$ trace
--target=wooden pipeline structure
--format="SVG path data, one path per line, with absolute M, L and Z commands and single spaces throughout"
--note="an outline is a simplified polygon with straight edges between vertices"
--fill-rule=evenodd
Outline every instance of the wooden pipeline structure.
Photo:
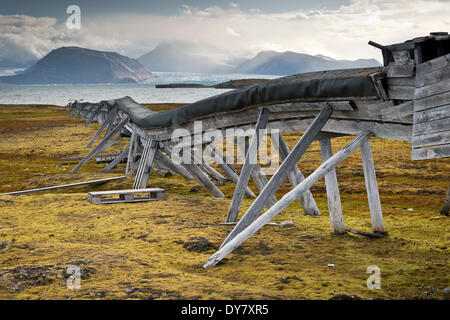
M 369 138 L 375 137 L 413 142 L 411 156 L 413 160 L 450 157 L 450 36 L 446 33 L 432 33 L 427 36 L 388 46 L 370 43 L 383 51 L 384 66 L 379 68 L 335 70 L 303 74 L 277 79 L 246 89 L 235 90 L 185 107 L 176 112 L 156 113 L 140 105 L 128 97 L 96 103 L 76 102 L 70 103 L 71 115 L 86 118 L 86 125 L 94 121 L 102 124 L 89 143 L 90 148 L 104 130 L 105 136 L 71 172 L 76 173 L 86 162 L 126 136 L 130 141 L 129 145 L 101 171 L 109 171 L 122 161 L 127 160 L 125 172 L 128 176 L 136 173 L 133 189 L 146 189 L 151 170 L 164 170 L 198 182 L 209 189 L 215 197 L 225 197 L 217 185 L 229 179 L 237 185 L 227 214 L 226 223 L 236 224 L 217 252 L 206 262 L 205 267 L 214 266 L 290 204 L 298 199 L 306 214 L 315 215 L 320 213 L 310 189 L 318 180 L 325 178 L 331 225 L 334 233 L 341 234 L 347 231 L 344 222 L 335 167 L 356 150 L 360 148 L 373 232 L 380 234 L 385 233 L 381 206 Z M 222 132 L 234 149 L 235 140 L 242 137 L 236 132 L 252 132 L 244 151 L 245 159 L 239 175 L 230 161 L 215 148 L 212 140 L 196 141 L 199 120 L 201 123 L 201 136 L 213 129 Z M 272 144 L 279 153 L 281 164 L 271 177 L 266 176 L 259 164 L 251 161 L 258 153 L 264 133 L 275 129 L 279 132 L 305 132 L 290 151 L 280 134 L 270 134 Z M 296 164 L 314 140 L 320 140 L 322 163 L 312 174 L 305 178 Z M 179 141 L 172 140 L 176 132 L 178 139 L 188 138 L 190 150 L 190 162 L 178 163 L 173 160 L 172 153 Z M 347 146 L 333 154 L 330 140 L 343 135 L 356 136 Z M 294 188 L 277 201 L 275 194 L 287 177 Z M 243 216 L 236 222 L 244 195 L 255 199 Z M 205 153 L 224 171 L 219 172 L 206 162 Z M 247 186 L 251 177 L 260 191 L 257 195 Z

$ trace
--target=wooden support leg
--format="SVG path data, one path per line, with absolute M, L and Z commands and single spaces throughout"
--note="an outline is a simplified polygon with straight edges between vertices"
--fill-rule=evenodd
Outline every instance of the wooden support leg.
M 128 153 L 130 146 L 129 144 L 126 149 L 117 157 L 103 169 L 102 168 L 101 172 L 107 172 L 111 170 L 115 167 L 124 159 L 128 156 L 129 152 Z
M 320 215 L 320 211 L 318 207 L 310 190 L 308 190 L 301 194 L 298 198 L 301 205 L 305 213 L 305 214 L 314 216 L 316 215 Z M 290 151 L 285 141 L 280 133 L 272 137 L 271 141 L 275 148 L 279 153 L 281 161 L 284 161 L 287 157 L 289 155 Z M 295 187 L 306 178 L 304 176 L 299 169 L 297 165 L 294 165 L 294 170 L 290 171 L 288 177 L 292 186 Z
M 441 210 L 441 214 L 448 216 L 449 215 L 450 207 L 450 185 L 448 188 L 446 199 L 445 198 L 443 209 Z
M 248 184 L 253 167 L 250 161 L 250 155 L 253 151 L 256 157 L 256 153 L 259 147 L 260 139 L 259 133 L 261 129 L 265 129 L 267 125 L 269 117 L 269 112 L 267 108 L 262 108 L 261 110 L 255 127 L 255 131 L 252 139 L 250 143 L 249 152 L 246 153 L 245 159 L 241 171 L 228 212 L 226 222 L 235 222 L 241 205 L 244 194 Z
M 268 182 L 267 178 L 265 174 L 257 162 L 256 164 L 252 164 L 252 167 L 251 176 L 257 187 L 260 192 L 262 191 Z M 245 148 L 243 145 L 239 144 L 237 146 L 240 147 L 242 155 L 246 155 L 247 152 L 249 152 L 249 148 L 248 137 L 246 137 L 245 142 Z M 277 202 L 275 195 L 271 195 L 267 201 L 266 203 L 267 207 L 270 207 Z
M 102 108 L 102 105 L 98 105 L 96 109 L 92 112 L 90 116 L 85 123 L 86 128 L 95 118 L 100 112 Z
M 330 105 L 325 105 L 321 112 L 319 114 L 314 120 L 288 155 L 271 179 L 238 223 L 226 238 L 222 245 L 223 246 L 236 236 L 253 222 L 261 212 L 267 199 L 277 191 L 290 172 L 292 171 L 301 157 L 306 151 L 314 139 L 321 130 L 331 115 L 333 110 Z
M 204 168 L 205 173 L 206 173 L 213 178 L 218 181 L 225 182 L 226 180 L 226 178 L 205 162 L 202 156 L 198 155 L 195 151 L 192 150 L 193 160 L 194 158 L 194 163 L 198 164 L 202 167 Z
M 78 164 L 70 173 L 73 174 L 77 172 L 86 162 L 99 153 L 104 150 L 105 146 L 112 137 L 116 134 L 128 123 L 129 119 L 130 118 L 126 117 L 117 125 L 115 129 L 111 132 L 93 149 L 89 153 L 86 157 L 81 160 Z
M 211 181 L 206 173 L 202 171 L 198 165 L 194 164 L 185 164 L 184 166 L 189 170 L 192 175 L 196 178 L 206 187 L 217 197 L 219 198 L 223 198 L 225 197 L 221 190 Z
M 235 171 L 227 164 L 224 158 L 216 149 L 212 144 L 208 144 L 205 148 L 205 152 L 213 157 L 215 161 L 229 178 L 235 183 L 237 183 L 239 179 L 239 177 Z M 245 191 L 245 193 L 248 197 L 255 198 L 256 196 L 247 185 L 247 187 Z
M 325 180 L 327 193 L 328 205 L 333 232 L 336 234 L 341 234 L 345 233 L 345 228 L 343 220 L 341 202 L 336 172 L 333 166 L 325 176 Z M 331 139 L 325 139 L 320 141 L 321 153 L 323 163 L 326 163 L 332 156 Z
M 385 231 L 383 218 L 381 204 L 377 185 L 376 176 L 372 154 L 370 140 L 368 140 L 361 144 L 361 148 L 360 148 L 362 159 L 366 186 L 371 218 L 373 231 L 376 232 L 384 233 Z
M 155 158 L 163 164 L 170 170 L 174 172 L 179 174 L 185 178 L 189 180 L 193 180 L 194 178 L 190 172 L 185 168 L 183 166 L 179 165 L 176 163 L 171 159 L 165 155 L 159 150 L 158 149 L 155 155 Z
M 291 203 L 297 199 L 298 195 L 309 189 L 318 181 L 332 170 L 341 162 L 354 152 L 361 144 L 363 142 L 368 140 L 373 134 L 373 133 L 367 130 L 359 135 L 350 143 L 326 161 L 310 175 L 292 190 L 284 196 L 272 207 L 260 216 L 250 225 L 237 235 L 230 241 L 219 249 L 216 253 L 212 255 L 204 265 L 204 268 L 214 266 L 261 228 Z
M 135 159 L 137 146 L 136 145 L 137 135 L 133 132 L 131 137 L 128 149 L 127 161 L 125 173 L 127 175 L 129 175 L 130 171 L 131 168 L 134 163 Z
M 94 135 L 89 142 L 86 147 L 88 148 L 92 146 L 92 145 L 104 129 L 104 128 L 112 122 L 114 122 L 115 119 L 118 112 L 118 108 L 114 108 L 116 109 L 111 110 L 108 115 L 106 119 Z
M 138 170 L 136 174 L 135 180 L 134 182 L 133 189 L 142 189 L 147 187 L 148 181 L 153 163 L 156 151 L 158 147 L 159 142 L 155 140 L 146 140 L 144 144 L 144 149 L 142 153 L 141 159 Z

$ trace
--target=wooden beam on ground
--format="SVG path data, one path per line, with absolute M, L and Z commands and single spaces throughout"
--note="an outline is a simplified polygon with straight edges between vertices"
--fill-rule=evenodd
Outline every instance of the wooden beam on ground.
M 338 182 L 336 172 L 333 166 L 325 176 L 325 180 L 327 193 L 328 206 L 333 232 L 336 234 L 341 234 L 345 233 L 345 228 L 343 219 L 341 203 L 340 194 L 338 186 Z M 325 163 L 333 156 L 332 152 L 331 139 L 324 139 L 320 141 L 322 162 Z
M 320 211 L 318 207 L 310 190 L 308 190 L 301 194 L 298 199 L 301 205 L 305 213 L 305 214 L 314 216 L 316 215 L 320 215 Z M 289 155 L 290 151 L 280 132 L 274 138 L 273 134 L 271 137 L 271 141 L 274 147 L 279 153 L 281 161 L 284 162 L 288 155 Z M 293 170 L 289 172 L 288 177 L 292 186 L 293 187 L 297 186 L 300 182 L 304 180 L 305 178 L 301 171 L 299 169 L 297 165 L 295 165 Z
M 34 189 L 19 191 L 0 194 L 0 196 L 7 195 L 19 195 L 32 193 L 39 192 L 55 190 L 60 189 L 77 187 L 82 186 L 100 184 L 109 182 L 113 181 L 122 180 L 126 178 L 125 176 L 120 176 L 118 177 L 108 178 L 96 180 L 81 182 L 56 186 Z
M 290 204 L 297 199 L 298 195 L 309 189 L 318 181 L 349 156 L 361 145 L 361 143 L 369 139 L 374 134 L 370 131 L 366 130 L 359 135 L 346 146 L 330 158 L 303 181 L 292 190 L 285 195 L 272 207 L 260 216 L 250 225 L 224 246 L 219 249 L 216 253 L 212 255 L 204 265 L 204 268 L 212 267 L 218 263 L 234 250 L 238 247 L 263 226 L 266 224 Z
M 269 111 L 265 108 L 261 108 L 259 116 L 255 127 L 255 131 L 249 147 L 249 151 L 246 153 L 244 163 L 242 167 L 238 182 L 229 208 L 227 217 L 226 222 L 235 222 L 239 211 L 246 188 L 247 188 L 251 173 L 253 169 L 252 163 L 250 161 L 250 156 L 253 152 L 256 155 L 260 143 L 259 138 L 260 130 L 265 129 L 267 125 L 269 117 Z M 256 159 L 252 159 L 252 161 L 256 161 Z
M 377 183 L 375 170 L 373 158 L 369 139 L 361 144 L 360 150 L 362 158 L 365 181 L 366 186 L 372 224 L 373 231 L 375 232 L 384 233 L 385 231 L 382 210 L 378 188 Z
M 76 167 L 69 173 L 73 174 L 76 173 L 87 161 L 102 151 L 103 151 L 109 140 L 116 134 L 128 123 L 129 119 L 128 117 L 125 117 L 119 124 L 93 149 L 91 151 L 84 159 L 80 161 Z
M 353 229 L 347 228 L 346 227 L 345 231 L 351 233 L 364 236 L 366 237 L 375 238 L 382 238 L 386 236 L 386 234 L 384 233 L 378 233 L 366 232 Z
M 88 148 L 92 146 L 92 145 L 104 129 L 109 123 L 114 122 L 115 119 L 118 112 L 118 108 L 114 108 L 116 109 L 111 110 L 108 115 L 104 122 L 102 123 L 100 127 L 94 135 L 89 142 L 86 147 Z
M 331 115 L 333 111 L 331 106 L 325 104 L 322 110 L 309 127 L 277 170 L 269 182 L 261 192 L 253 203 L 224 241 L 221 246 L 222 247 L 246 228 L 254 221 L 264 208 L 264 206 L 267 201 L 280 187 L 289 174 L 294 168 L 301 157 L 306 151 L 312 142 L 323 127 Z

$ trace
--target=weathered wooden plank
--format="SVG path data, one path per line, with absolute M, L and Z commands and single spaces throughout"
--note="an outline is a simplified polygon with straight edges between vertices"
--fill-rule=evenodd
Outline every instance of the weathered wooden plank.
M 390 99 L 405 100 L 413 100 L 415 96 L 415 87 L 413 86 L 389 86 L 388 90 L 388 94 Z
M 449 80 L 450 78 L 450 66 L 435 71 L 418 76 L 416 76 L 414 85 L 418 88 L 421 87 L 436 83 L 442 81 Z
M 413 77 L 400 77 L 396 78 L 388 78 L 387 81 L 388 87 L 391 86 L 415 86 L 415 78 Z
M 336 172 L 334 167 L 325 175 L 325 180 L 327 195 L 328 206 L 331 222 L 332 229 L 334 234 L 341 234 L 345 233 L 345 227 L 343 219 L 341 201 Z M 320 144 L 322 160 L 323 164 L 327 161 L 333 156 L 332 152 L 331 139 L 324 139 L 320 140 Z
M 416 160 L 433 159 L 438 158 L 449 157 L 450 155 L 450 144 L 446 144 L 446 145 L 437 146 L 433 147 L 422 148 L 416 149 L 412 149 L 412 157 L 411 155 L 412 160 Z
M 314 139 L 321 130 L 331 115 L 333 111 L 330 106 L 326 105 L 309 127 L 277 170 L 268 183 L 260 193 L 250 207 L 224 241 L 221 246 L 223 246 L 253 222 L 263 209 L 270 196 L 274 195 L 289 174 L 294 168 L 301 157 L 306 151 Z
M 388 100 L 388 96 L 386 91 L 382 83 L 381 79 L 386 77 L 386 75 L 383 71 L 383 73 L 379 73 L 371 74 L 370 77 L 374 85 L 376 90 L 379 97 L 382 101 L 386 101 Z
M 158 148 L 159 142 L 155 140 L 147 140 L 145 143 L 144 150 L 141 157 L 141 161 L 137 172 L 133 186 L 133 189 L 139 189 L 146 188 L 150 174 L 154 159 L 156 151 Z
M 70 188 L 75 187 L 88 185 L 92 185 L 105 183 L 113 181 L 122 180 L 126 178 L 125 176 L 120 176 L 118 177 L 108 178 L 89 181 L 75 183 L 49 187 L 19 191 L 11 192 L 0 194 L 0 196 L 5 195 L 19 195 L 38 192 L 55 190 L 58 189 Z
M 302 193 L 307 189 L 311 188 L 314 184 L 328 173 L 340 163 L 353 153 L 361 144 L 372 136 L 371 131 L 364 131 L 345 147 L 338 152 L 324 163 L 296 187 L 288 193 L 272 207 L 260 216 L 250 225 L 246 229 L 241 232 L 209 258 L 207 262 L 204 265 L 204 269 L 215 265 L 219 262 L 256 232 L 278 214 L 298 197 L 298 195 Z
M 120 122 L 94 149 L 92 149 L 86 157 L 78 163 L 76 167 L 72 169 L 70 173 L 73 174 L 77 172 L 87 161 L 111 145 L 107 144 L 109 140 L 122 129 L 129 120 L 128 116 Z
M 432 72 L 439 69 L 446 67 L 450 65 L 450 54 L 445 55 L 426 62 L 418 65 L 416 67 L 416 74 L 420 76 L 426 73 Z
M 135 161 L 137 145 L 137 135 L 133 132 L 131 137 L 128 149 L 127 162 L 126 167 L 125 174 L 128 175 L 132 166 Z
M 399 78 L 408 77 L 413 77 L 414 75 L 414 66 L 389 64 L 391 65 L 386 67 L 387 72 L 387 76 L 388 78 L 393 77 L 401 77 Z
M 269 117 L 269 111 L 265 108 L 261 108 L 259 116 L 255 128 L 254 134 L 250 143 L 249 149 L 245 157 L 245 160 L 243 165 L 241 171 L 228 212 L 226 222 L 232 222 L 236 221 L 240 206 L 252 172 L 253 168 L 251 161 L 252 160 L 256 163 L 256 159 L 250 159 L 251 154 L 255 152 L 255 157 L 260 143 L 260 130 L 265 129 L 267 125 Z
M 432 133 L 421 135 L 413 136 L 412 145 L 413 148 L 418 148 L 428 146 L 434 146 L 446 144 L 450 143 L 450 130 L 448 131 L 440 132 L 436 133 Z
M 449 131 L 450 125 L 450 118 L 446 118 L 444 119 L 443 119 L 432 121 L 421 123 L 414 124 L 413 131 L 413 135 L 420 135 L 433 133 L 440 132 Z
M 292 102 L 288 103 L 275 104 L 267 105 L 266 107 L 271 113 L 275 112 L 304 111 L 315 111 L 320 112 L 324 105 L 324 102 Z M 354 111 L 355 107 L 354 103 L 350 101 L 330 101 L 326 103 L 332 106 L 334 111 Z
M 370 140 L 368 139 L 361 144 L 360 148 L 363 165 L 364 174 L 367 194 L 369 205 L 373 231 L 378 232 L 384 233 L 385 231 L 383 218 L 380 198 L 378 188 L 373 158 L 371 149 Z
M 107 172 L 111 170 L 115 167 L 123 160 L 128 156 L 130 145 L 128 145 L 124 151 L 111 162 L 104 168 L 100 171 L 103 172 Z
M 298 197 L 300 203 L 305 213 L 305 214 L 314 216 L 316 215 L 320 215 L 320 211 L 318 207 L 310 190 L 308 189 Z M 271 140 L 272 144 L 279 153 L 281 161 L 284 162 L 289 155 L 290 151 L 286 143 L 281 134 L 271 134 Z M 290 171 L 288 177 L 293 188 L 294 187 L 301 183 L 305 178 L 301 171 L 299 169 L 297 165 L 294 165 L 294 170 Z
M 381 111 L 382 115 L 382 119 L 385 121 L 389 121 L 401 118 L 412 115 L 414 112 L 414 101 L 408 101 L 401 104 L 392 107 L 384 108 Z
M 446 92 L 444 93 L 420 99 L 416 99 L 414 103 L 414 110 L 415 112 L 423 110 L 425 110 L 437 107 L 450 104 L 450 92 Z
M 436 95 L 442 93 L 449 92 L 450 90 L 450 81 L 443 81 L 435 83 L 429 85 L 418 88 L 415 89 L 415 97 L 416 99 L 420 99 L 426 97 Z
M 421 123 L 431 121 L 438 120 L 446 118 L 450 118 L 450 104 L 448 105 L 447 105 L 423 111 L 418 111 L 414 113 L 414 123 Z

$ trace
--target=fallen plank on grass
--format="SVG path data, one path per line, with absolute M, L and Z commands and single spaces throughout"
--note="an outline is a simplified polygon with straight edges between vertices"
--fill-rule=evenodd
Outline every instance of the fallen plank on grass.
M 88 185 L 92 185 L 105 183 L 113 181 L 122 180 L 126 178 L 126 176 L 120 176 L 118 177 L 108 178 L 89 181 L 81 182 L 70 184 L 56 186 L 41 188 L 18 191 L 0 194 L 0 196 L 5 195 L 18 195 L 32 193 L 45 191 L 49 191 L 58 189 L 69 188 Z

